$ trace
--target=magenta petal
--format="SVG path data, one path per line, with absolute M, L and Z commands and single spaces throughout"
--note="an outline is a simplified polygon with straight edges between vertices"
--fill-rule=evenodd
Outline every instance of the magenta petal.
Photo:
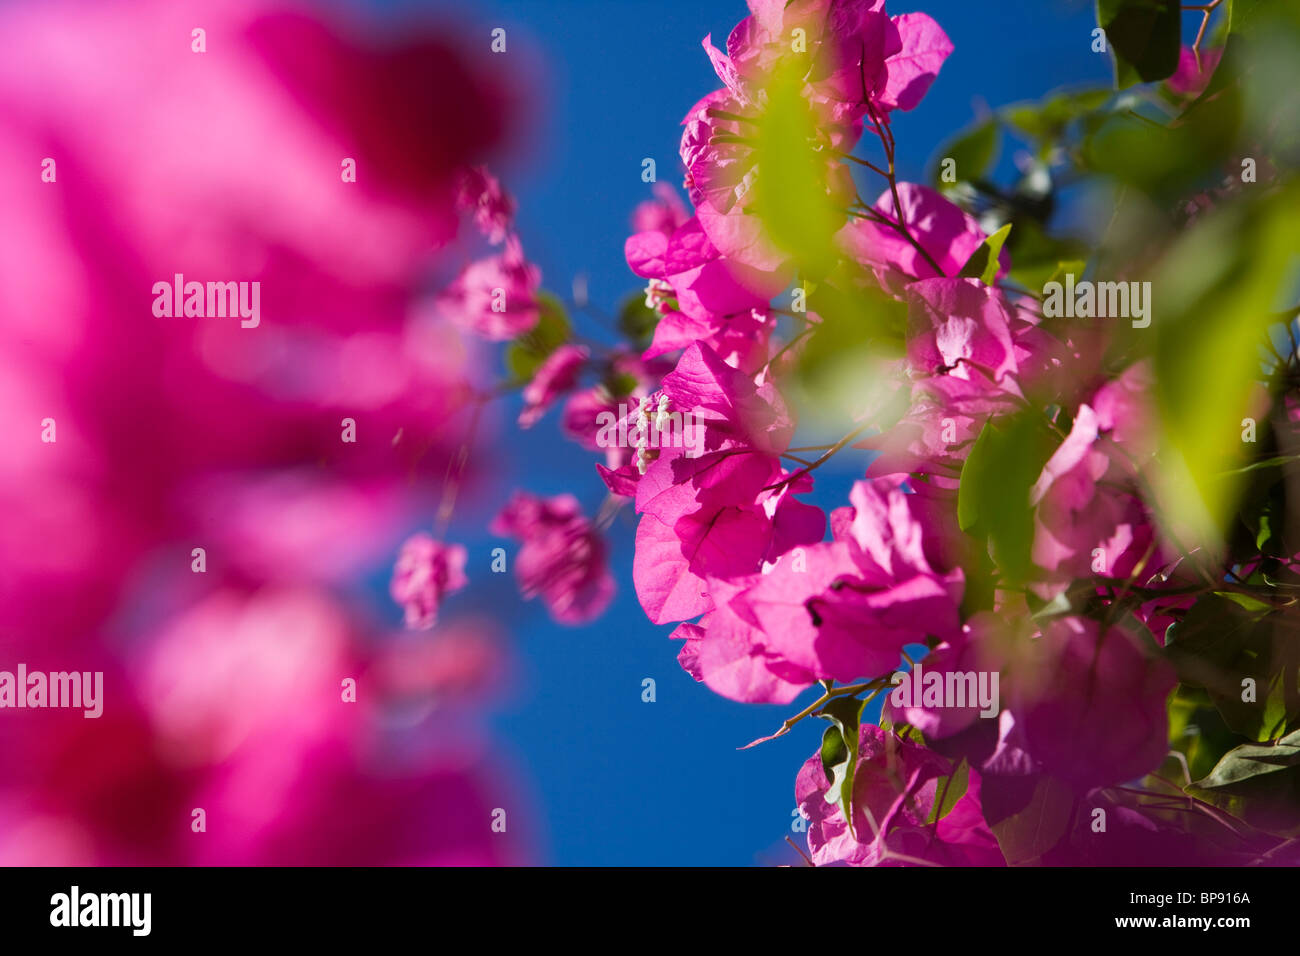
M 689 561 L 682 551 L 682 546 L 673 530 L 652 516 L 643 516 L 637 529 L 633 567 L 633 579 L 639 601 L 652 623 L 661 624 L 693 618 L 708 611 L 712 605 L 704 579 L 689 571 Z
M 945 33 L 934 20 L 924 13 L 911 13 L 895 17 L 894 22 L 902 39 L 902 50 L 887 60 L 888 78 L 881 102 L 886 109 L 910 110 L 916 107 L 930 87 L 946 59 L 953 51 L 953 45 Z

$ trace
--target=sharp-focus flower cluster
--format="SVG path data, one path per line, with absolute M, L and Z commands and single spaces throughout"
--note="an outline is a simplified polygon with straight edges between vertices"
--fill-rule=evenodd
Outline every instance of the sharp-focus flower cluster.
M 1000 865 L 1010 862 L 1140 862 L 1245 860 L 1269 846 L 1267 836 L 1227 830 L 1208 839 L 1128 785 L 1169 768 L 1169 698 L 1181 679 L 1167 651 L 1170 625 L 1186 618 L 1198 582 L 1176 540 L 1158 520 L 1152 480 L 1160 465 L 1154 371 L 1148 358 L 1125 357 L 1111 328 L 1053 320 L 1022 284 L 1007 281 L 1013 262 L 1007 247 L 948 194 L 896 179 L 891 113 L 917 107 L 953 47 L 925 14 L 888 15 L 883 0 L 750 0 L 750 12 L 719 49 L 706 37 L 703 46 L 722 86 L 688 110 L 680 146 L 690 210 L 666 187 L 636 210 L 624 255 L 643 280 L 652 325 L 642 341 L 645 362 L 677 358 L 657 382 L 647 366 L 629 383 L 628 414 L 643 420 L 667 409 L 693 414 L 704 426 L 700 455 L 669 448 L 610 459 L 598 469 L 612 495 L 632 503 L 639 518 L 632 578 L 650 621 L 675 624 L 682 668 L 715 691 L 734 700 L 784 704 L 819 682 L 824 706 L 842 753 L 826 742 L 799 773 L 796 789 L 814 863 Z M 848 218 L 831 239 L 838 262 L 813 275 L 771 239 L 758 196 L 765 175 L 756 144 L 768 108 L 768 82 L 790 58 L 798 58 L 803 97 L 818 122 L 813 150 L 825 194 Z M 792 449 L 801 363 L 853 298 L 871 293 L 901 314 L 895 350 L 878 350 L 870 367 L 891 400 L 859 403 L 844 440 Z M 826 511 L 812 502 L 818 469 L 832 455 L 870 451 L 845 505 Z M 864 202 L 845 160 L 866 132 L 878 140 L 884 159 L 857 163 L 884 180 L 877 200 Z M 1218 59 L 1185 57 L 1169 89 L 1187 97 L 1202 90 Z M 1040 846 L 1017 845 L 1017 814 L 1046 814 L 1061 824 Z M 599 390 L 570 400 L 571 422 L 614 400 Z M 867 723 L 861 695 L 888 696 L 878 725 Z M 911 667 L 918 685 L 911 699 L 889 694 Z M 773 301 L 793 285 L 808 307 L 780 308 Z
M 644 285 L 604 327 L 621 333 L 617 346 L 576 337 L 559 300 L 542 290 L 512 225 L 513 203 L 490 174 L 476 168 L 460 179 L 458 204 L 501 251 L 470 264 L 439 302 L 456 323 L 488 340 L 507 341 L 508 391 L 523 390 L 519 426 L 530 429 L 561 399 L 563 434 L 605 458 L 595 467 L 609 495 L 593 524 L 573 497 L 515 493 L 491 528 L 522 542 L 514 567 L 521 591 L 565 624 L 587 623 L 604 611 L 614 592 L 599 531 L 621 506 L 637 515 L 631 578 L 649 621 L 673 626 L 684 671 L 733 701 L 787 704 L 814 685 L 821 695 L 777 733 L 814 714 L 832 725 L 798 776 L 795 792 L 815 864 L 967 864 L 1282 861 L 1296 822 L 1268 805 L 1233 825 L 1217 814 L 1236 797 L 1212 770 L 1235 743 L 1295 747 L 1300 710 L 1272 630 L 1286 625 L 1296 548 L 1282 545 L 1280 490 L 1244 509 L 1227 560 L 1204 539 L 1189 547 L 1161 489 L 1166 468 L 1197 468 L 1210 500 L 1219 481 L 1169 437 L 1170 388 L 1188 391 L 1169 332 L 1142 341 L 1121 333 L 1151 325 L 1138 281 L 1098 282 L 1101 267 L 1143 275 L 1152 254 L 1136 249 L 1129 267 L 1067 259 L 1074 247 L 1046 234 L 1068 130 L 1101 137 L 1133 101 L 1062 93 L 1038 111 L 1013 107 L 966 136 L 931 186 L 899 180 L 893 116 L 919 106 L 954 47 L 925 13 L 889 14 L 884 0 L 752 0 L 721 48 L 706 36 L 702 46 L 720 85 L 685 112 L 679 147 L 687 203 L 665 183 L 634 210 L 624 259 Z M 406 546 L 392 588 L 414 626 L 431 622 L 441 597 L 461 583 L 459 552 L 421 536 Z M 1166 70 L 1162 109 L 1192 111 L 1214 96 L 1220 52 L 1200 50 L 1200 39 Z M 1010 193 L 988 182 L 999 125 L 1018 127 L 1039 149 L 1015 157 L 1026 178 Z M 1299 361 L 1275 349 L 1278 422 L 1294 427 Z M 1141 187 L 1185 219 L 1215 206 L 1208 192 L 1189 205 L 1145 166 Z M 856 460 L 846 500 L 827 500 L 820 470 Z M 1118 135 L 1067 153 L 1093 175 Z M 1212 746 L 1189 743 L 1215 708 L 1230 725 Z M 1209 639 L 1221 619 L 1254 642 L 1222 652 Z M 1249 424 L 1271 414 L 1265 390 L 1252 382 Z M 1271 704 L 1249 696 L 1258 677 Z M 1205 188 L 1199 169 L 1178 184 Z M 1265 458 L 1238 472 L 1277 465 Z

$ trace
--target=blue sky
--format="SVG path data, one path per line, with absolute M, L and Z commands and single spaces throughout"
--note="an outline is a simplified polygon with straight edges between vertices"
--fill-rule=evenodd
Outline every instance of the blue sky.
M 521 662 L 518 682 L 493 719 L 504 763 L 516 766 L 530 782 L 543 860 L 560 865 L 737 865 L 797 861 L 782 839 L 790 831 L 795 773 L 821 740 L 819 721 L 806 721 L 785 737 L 742 753 L 737 747 L 771 732 L 812 697 L 787 707 L 736 704 L 719 697 L 680 671 L 669 627 L 649 624 L 638 604 L 631 583 L 632 524 L 628 513 L 611 528 L 610 545 L 620 595 L 603 619 L 580 630 L 555 626 L 539 605 L 522 603 L 506 575 L 473 574 L 476 560 L 486 572 L 489 549 L 506 543 L 485 534 L 486 513 L 460 513 L 450 535 L 470 546 L 473 586 L 447 610 L 479 606 L 507 618 Z M 526 146 L 494 164 L 520 202 L 519 228 L 526 251 L 543 268 L 544 284 L 567 298 L 573 275 L 586 273 L 593 304 L 609 313 L 640 284 L 621 256 L 631 210 L 651 192 L 641 180 L 642 158 L 655 158 L 661 180 L 681 184 L 677 152 L 680 118 L 697 99 L 718 85 L 699 42 L 710 31 L 719 45 L 747 11 L 741 0 L 484 0 L 472 5 L 474 22 L 486 30 L 500 25 L 508 31 L 508 56 L 535 57 L 544 67 Z M 1041 96 L 1061 86 L 1109 82 L 1110 60 L 1092 52 L 1093 2 L 1037 0 L 920 0 L 890 4 L 891 14 L 923 10 L 939 21 L 957 48 L 918 110 L 895 117 L 901 177 L 923 181 L 927 161 L 940 142 L 973 120 L 978 109 Z M 486 508 L 497 507 L 515 486 L 540 494 L 573 493 L 593 515 L 605 494 L 589 455 L 561 439 L 554 413 L 529 433 L 501 429 L 507 472 L 472 495 Z M 847 455 L 819 473 L 818 504 L 838 506 L 866 462 Z M 657 701 L 642 702 L 642 680 L 657 681 Z

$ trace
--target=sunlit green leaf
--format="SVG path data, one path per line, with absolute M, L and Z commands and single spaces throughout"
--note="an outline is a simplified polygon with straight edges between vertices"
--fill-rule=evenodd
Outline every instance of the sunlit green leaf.
M 1252 394 L 1260 377 L 1258 350 L 1283 296 L 1290 294 L 1300 260 L 1300 221 L 1295 216 L 1300 189 L 1295 186 L 1249 204 L 1228 207 L 1184 235 L 1153 276 L 1156 394 L 1162 422 L 1164 446 L 1157 479 L 1165 520 L 1186 545 L 1220 548 L 1227 520 L 1234 511 L 1242 476 L 1239 471 L 1245 448 L 1241 440 L 1241 420 L 1250 413 Z
M 935 800 L 926 823 L 935 823 L 948 815 L 958 801 L 967 791 L 970 767 L 963 758 L 958 763 L 951 774 L 936 780 Z
M 759 215 L 769 238 L 779 248 L 790 254 L 802 273 L 817 279 L 833 271 L 837 258 L 833 235 L 843 226 L 847 213 L 831 199 L 829 177 L 832 166 L 828 152 L 830 147 L 809 99 L 804 94 L 804 75 L 808 66 L 798 57 L 787 57 L 772 70 L 765 88 L 766 103 L 755 124 L 754 155 L 757 171 L 754 186 L 753 211 Z
M 1029 573 L 1033 534 L 1033 516 L 1030 500 L 1030 491 L 1058 443 L 1040 415 L 1020 414 L 985 424 L 962 469 L 957 505 L 958 523 L 962 530 L 988 540 L 993 556 L 1005 578 L 1013 582 L 1023 581 Z
M 853 787 L 859 744 L 859 724 L 864 702 L 856 698 L 845 696 L 832 699 L 816 715 L 832 723 L 824 733 L 821 754 L 823 769 L 830 783 L 824 799 L 840 807 L 852 834 L 855 826 L 853 816 Z
M 971 255 L 959 273 L 961 277 L 980 278 L 985 285 L 993 285 L 1000 267 L 999 256 L 1003 246 L 1012 229 L 1012 225 L 1008 223 L 986 238 Z

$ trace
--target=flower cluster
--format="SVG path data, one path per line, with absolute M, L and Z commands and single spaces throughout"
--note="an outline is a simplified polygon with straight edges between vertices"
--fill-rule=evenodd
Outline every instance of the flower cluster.
M 1116 44 L 1117 83 L 1147 82 L 1140 104 L 1169 127 L 1106 90 L 1065 93 L 1000 112 L 954 143 L 929 185 L 899 179 L 893 117 L 920 105 L 954 46 L 925 13 L 890 15 L 883 0 L 755 0 L 720 50 L 707 36 L 702 46 L 721 86 L 686 111 L 679 148 L 688 203 L 663 183 L 634 212 L 624 258 L 645 287 L 622 306 L 617 346 L 578 341 L 559 302 L 541 291 L 510 227 L 512 204 L 489 176 L 469 177 L 463 206 L 504 253 L 469 267 L 443 302 L 460 324 L 487 339 L 504 341 L 526 429 L 563 398 L 564 434 L 606 459 L 595 466 L 609 494 L 594 524 L 571 497 L 514 496 L 492 528 L 523 541 L 516 569 L 521 589 L 566 624 L 590 621 L 608 605 L 613 589 L 598 528 L 621 506 L 637 514 L 632 578 L 649 621 L 673 625 L 683 669 L 733 701 L 787 704 L 813 686 L 819 696 L 776 734 L 815 714 L 831 725 L 795 785 L 813 863 L 963 864 L 1295 861 L 1296 814 L 1283 798 L 1294 771 L 1268 778 L 1267 799 L 1240 783 L 1295 764 L 1300 724 L 1290 591 L 1300 586 L 1296 547 L 1284 532 L 1286 482 L 1270 476 L 1246 493 L 1234 477 L 1300 460 L 1300 370 L 1293 324 L 1268 328 L 1285 261 L 1242 251 L 1244 314 L 1223 289 L 1231 270 L 1198 258 L 1234 229 L 1252 229 L 1285 247 L 1297 230 L 1234 188 L 1205 193 L 1207 144 L 1222 141 L 1221 163 L 1255 133 L 1221 89 L 1250 80 L 1216 50 L 1179 47 L 1178 31 L 1164 30 L 1160 64 L 1128 62 L 1129 43 Z M 1112 223 L 1161 223 L 1094 247 L 1048 235 L 1061 168 L 1122 185 Z M 457 581 L 446 550 L 419 539 L 420 576 L 401 563 L 393 591 L 418 624 Z M 995 145 L 1006 128 L 1036 148 L 1015 158 L 1024 177 L 1009 189 L 993 183 Z M 1243 166 L 1242 184 L 1267 176 L 1266 197 L 1296 196 L 1263 145 Z M 817 471 L 833 459 L 854 469 L 846 501 L 824 501 Z M 643 440 L 675 415 L 701 426 L 689 447 Z M 1177 244 L 1188 209 L 1206 213 L 1208 237 Z M 1169 306 L 1161 329 L 1151 333 L 1151 306 L 1149 274 Z M 1222 411 L 1197 393 L 1197 374 L 1215 381 Z M 1196 294 L 1228 316 L 1200 322 Z M 1212 366 L 1221 346 L 1233 355 L 1222 375 Z M 1277 432 L 1255 449 L 1257 421 Z M 1208 423 L 1193 423 L 1179 405 L 1195 406 Z M 1219 278 L 1186 281 L 1189 267 Z
M 652 623 L 675 623 L 682 667 L 717 693 L 737 701 L 785 704 L 816 684 L 821 698 L 777 733 L 815 712 L 833 726 L 797 777 L 796 794 L 816 864 L 1227 862 L 1272 857 L 1283 831 L 1273 824 L 1223 824 L 1213 834 L 1212 773 L 1195 787 L 1171 717 L 1218 683 L 1187 664 L 1201 600 L 1237 602 L 1258 623 L 1281 608 L 1258 574 L 1259 549 L 1215 569 L 1201 549 L 1183 545 L 1157 491 L 1163 460 L 1156 356 L 1122 334 L 1123 322 L 1061 321 L 1047 315 L 1031 284 L 1013 278 L 1015 259 L 999 221 L 965 195 L 898 180 L 891 115 L 918 106 L 953 47 L 942 29 L 925 14 L 889 15 L 882 0 L 750 0 L 750 12 L 718 50 L 707 37 L 703 46 L 722 86 L 686 113 L 680 151 L 691 209 L 663 185 L 636 212 L 625 252 L 630 270 L 646 281 L 640 362 L 611 355 L 602 383 L 568 401 L 569 427 L 626 394 L 640 423 L 672 409 L 693 413 L 704 427 L 701 452 L 626 450 L 597 467 L 611 494 L 638 514 L 633 571 L 636 594 Z M 805 149 L 822 195 L 840 214 L 828 243 L 834 262 L 816 264 L 775 239 L 763 196 L 763 132 L 774 97 L 770 84 L 793 59 L 816 130 Z M 859 324 L 872 397 L 857 401 L 839 441 L 795 448 L 797 397 L 812 356 L 841 346 L 846 315 Z M 846 504 L 826 510 L 813 502 L 818 469 L 831 457 L 867 452 Z M 1166 95 L 1182 102 L 1203 88 L 1218 57 L 1184 57 Z M 1294 729 L 1296 701 L 1290 699 L 1253 738 L 1267 743 Z M 849 164 L 881 181 L 878 199 L 864 201 Z M 879 143 L 876 162 L 851 155 L 865 135 Z M 917 671 L 915 695 L 891 694 L 911 666 Z M 1052 821 L 1028 841 L 1019 822 L 1032 816 Z M 976 704 L 974 687 L 994 687 L 994 699 Z M 883 705 L 877 724 L 865 718 L 876 697 Z M 556 377 L 543 364 L 534 391 Z M 775 305 L 790 288 L 802 305 Z M 1232 679 L 1269 676 L 1227 667 Z
M 481 190 L 473 217 L 492 232 L 506 209 L 479 165 L 512 124 L 504 75 L 481 67 L 446 35 L 416 24 L 396 38 L 358 17 L 276 1 L 86 3 L 8 3 L 0 27 L 16 46 L 0 78 L 0 203 L 12 213 L 0 243 L 0 412 L 7 449 L 0 462 L 0 615 L 7 673 L 20 661 L 49 672 L 103 673 L 102 713 L 12 710 L 14 687 L 6 685 L 0 789 L 0 860 L 8 865 L 492 864 L 526 862 L 523 813 L 508 836 L 490 831 L 493 807 L 512 807 L 508 771 L 492 767 L 477 713 L 506 661 L 504 637 L 491 623 L 444 614 L 435 634 L 388 634 L 358 581 L 384 566 L 455 453 L 455 437 L 440 426 L 466 405 L 467 383 L 485 375 L 481 352 L 419 301 L 429 265 L 452 261 L 460 192 Z M 152 315 L 146 292 L 174 274 L 262 284 L 262 324 Z M 441 596 L 463 583 L 464 552 L 419 539 L 406 549 L 397 591 L 414 626 L 432 623 Z M 197 50 L 206 29 L 212 52 Z

